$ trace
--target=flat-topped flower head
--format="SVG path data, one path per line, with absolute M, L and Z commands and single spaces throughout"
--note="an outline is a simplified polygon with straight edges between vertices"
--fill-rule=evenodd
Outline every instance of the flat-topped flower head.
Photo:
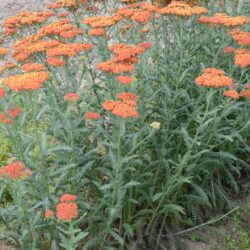
M 38 72 L 31 72 L 23 74 L 14 75 L 3 79 L 3 81 L 4 85 L 16 91 L 33 90 L 41 88 L 43 83 L 45 82 L 49 79 L 49 75 L 48 72 L 42 71 Z
M 225 73 L 223 70 L 212 68 L 206 68 L 203 74 L 195 79 L 196 84 L 199 86 L 215 88 L 227 87 L 228 86 L 233 86 L 233 81 L 230 77 L 226 76 L 225 77 Z
M 134 118 L 138 117 L 138 113 L 136 107 L 136 103 L 137 97 L 135 94 L 127 92 L 124 92 L 117 95 L 117 98 L 122 100 L 123 101 L 108 100 L 103 103 L 103 105 L 102 105 L 104 109 L 110 111 L 115 115 L 122 118 Z
M 22 65 L 21 69 L 27 72 L 38 71 L 45 71 L 46 69 L 44 65 L 40 63 L 27 63 L 23 65 Z
M 118 99 L 125 100 L 137 100 L 138 96 L 133 93 L 127 92 L 123 92 L 121 93 L 120 93 L 116 96 Z
M 65 66 L 66 63 L 65 60 L 62 59 L 57 57 L 48 57 L 46 60 L 49 65 L 55 67 L 61 67 Z
M 101 28 L 110 27 L 116 24 L 121 18 L 117 15 L 113 15 L 115 16 L 97 16 L 85 18 L 83 21 L 83 23 L 88 25 L 92 27 L 93 28 Z
M 88 35 L 91 36 L 105 36 L 106 34 L 105 29 L 103 28 L 95 28 L 88 30 Z
M 63 98 L 64 98 L 65 101 L 75 102 L 79 100 L 80 99 L 80 95 L 76 93 L 69 93 L 65 94 Z
M 9 116 L 4 113 L 0 113 L 0 121 L 5 124 L 13 124 L 14 123 L 13 119 L 12 119 L 9 117 L 7 117 Z
M 9 115 L 11 118 L 15 118 L 21 114 L 22 113 L 22 109 L 19 107 L 15 107 L 17 108 L 14 108 L 7 110 L 8 117 Z
M 244 48 L 240 49 L 236 49 L 235 52 L 234 63 L 240 67 L 244 68 L 250 66 L 250 50 L 246 49 L 242 49 Z
M 26 169 L 23 163 L 19 161 L 18 161 L 5 166 L 0 169 L 0 177 L 7 177 L 12 180 L 23 179 L 25 179 L 32 175 L 32 171 L 28 169 Z
M 238 45 L 243 46 L 250 46 L 250 32 L 246 32 L 239 29 L 235 29 L 230 32 L 230 33 L 235 41 L 237 41 Z
M 45 211 L 44 216 L 46 218 L 50 218 L 54 216 L 54 211 L 49 209 Z
M 0 99 L 4 97 L 5 95 L 5 90 L 2 88 L 0 88 Z
M 6 55 L 8 51 L 6 48 L 0 47 L 0 56 Z
M 227 47 L 226 46 L 223 50 L 223 52 L 227 54 L 231 54 L 234 53 L 235 50 L 236 49 L 230 46 Z
M 249 99 L 250 97 L 250 88 L 246 88 L 244 89 L 239 93 L 240 97 L 246 98 Z
M 96 120 L 100 118 L 101 117 L 99 113 L 95 112 L 87 112 L 84 117 L 85 120 Z
M 165 7 L 160 9 L 159 12 L 160 14 L 169 15 L 175 15 L 179 16 L 188 17 L 195 15 L 199 15 L 201 14 L 208 13 L 208 11 L 206 8 L 197 6 L 191 6 L 188 4 L 183 2 L 175 1 L 174 1 L 169 4 L 169 5 Z
M 68 194 L 67 193 L 62 195 L 61 194 L 60 201 L 61 202 L 65 202 L 63 203 L 71 202 L 75 202 L 76 201 L 78 197 L 76 195 Z
M 19 13 L 14 16 L 5 19 L 4 26 L 4 33 L 7 35 L 12 35 L 16 33 L 19 30 L 27 26 L 40 24 L 46 21 L 50 17 L 53 15 L 53 12 L 49 11 L 39 12 L 35 12 L 25 11 Z
M 133 82 L 133 78 L 131 76 L 127 76 L 121 75 L 117 77 L 117 80 L 121 83 L 125 85 L 127 85 Z
M 60 220 L 66 221 L 70 222 L 73 218 L 74 219 L 78 217 L 78 208 L 77 204 L 73 202 L 71 202 L 63 203 L 65 202 L 57 204 L 57 218 Z
M 239 99 L 240 98 L 239 93 L 235 90 L 225 90 L 223 94 L 224 96 L 234 99 Z
M 219 25 L 227 27 L 234 27 L 247 24 L 249 22 L 249 18 L 246 16 L 238 16 L 234 17 L 230 16 L 226 13 L 217 13 L 212 16 L 203 16 L 197 19 L 198 22 L 202 24 L 206 24 L 210 26 L 219 26 Z
M 111 60 L 104 62 L 99 63 L 96 65 L 97 69 L 101 69 L 100 70 L 115 74 L 127 73 L 133 71 L 134 71 L 135 68 L 133 64 L 131 63 L 116 62 L 114 59 L 111 59 Z
M 136 109 L 136 107 L 131 106 L 124 102 L 118 102 L 117 104 L 112 111 L 112 115 L 113 114 L 122 118 L 136 118 L 138 117 L 138 113 Z

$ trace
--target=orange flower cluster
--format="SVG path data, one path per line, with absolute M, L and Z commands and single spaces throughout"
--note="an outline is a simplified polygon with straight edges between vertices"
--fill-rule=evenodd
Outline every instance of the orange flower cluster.
M 235 41 L 237 41 L 238 45 L 246 46 L 250 46 L 250 32 L 245 32 L 239 29 L 234 29 L 236 30 L 232 30 L 230 33 Z
M 69 194 L 65 193 L 67 194 L 63 194 L 60 198 L 60 202 L 64 203 L 69 202 L 75 202 L 77 200 L 77 196 L 75 195 Z
M 91 36 L 105 36 L 106 34 L 105 29 L 103 28 L 96 28 L 88 30 L 88 35 Z
M 2 88 L 0 88 L 0 99 L 4 97 L 5 95 L 5 90 Z
M 250 88 L 245 88 L 245 89 L 241 91 L 239 95 L 244 98 L 250 98 Z
M 159 10 L 159 6 L 148 3 L 134 3 L 136 4 L 131 4 L 126 7 L 122 8 L 119 9 L 117 13 L 117 14 L 123 18 L 130 19 L 130 20 L 146 24 L 153 16 L 153 13 L 155 13 Z
M 19 115 L 22 111 L 22 109 L 18 107 L 14 108 L 7 110 L 7 114 L 12 118 L 16 118 L 18 115 L 19 117 Z
M 71 101 L 75 102 L 79 100 L 80 99 L 80 95 L 76 93 L 68 93 L 66 94 L 65 94 L 63 98 L 64 98 L 65 101 Z
M 7 53 L 7 49 L 2 47 L 0 47 L 0 56 L 8 54 Z
M 44 65 L 40 63 L 27 63 L 23 65 L 22 65 L 21 69 L 27 72 L 38 71 L 45 71 L 46 69 Z
M 60 199 L 60 203 L 57 204 L 57 218 L 60 220 L 70 221 L 73 219 L 78 217 L 78 207 L 76 203 L 74 202 L 77 200 L 77 196 L 68 194 L 63 194 Z
M 133 64 L 138 62 L 140 60 L 136 57 L 138 56 L 144 52 L 144 48 L 137 46 L 133 46 L 124 44 L 120 43 L 122 44 L 116 44 L 110 47 L 110 50 L 114 53 L 114 57 L 108 61 L 97 64 L 97 68 L 101 70 L 116 74 L 122 73 L 129 72 L 134 70 L 134 66 Z
M 136 107 L 136 103 L 137 97 L 135 94 L 127 92 L 124 92 L 117 95 L 117 98 L 122 99 L 122 101 L 118 101 L 110 100 L 104 102 L 103 105 L 102 105 L 105 110 L 111 111 L 114 115 L 124 118 L 130 118 L 130 117 L 134 118 L 138 117 L 138 113 Z
M 137 59 L 136 56 L 138 56 L 144 52 L 144 48 L 137 46 L 133 46 L 120 43 L 121 44 L 116 44 L 110 47 L 110 50 L 115 54 L 114 61 L 117 62 L 132 62 Z
M 4 32 L 6 35 L 10 35 L 14 34 L 20 29 L 26 26 L 43 23 L 44 21 L 48 20 L 49 17 L 53 15 L 53 12 L 49 11 L 33 13 L 28 11 L 27 11 L 19 13 L 15 16 L 7 18 L 5 21 L 4 26 Z
M 48 8 L 55 9 L 64 7 L 65 8 L 69 8 L 73 9 L 77 8 L 80 4 L 81 3 L 85 3 L 88 1 L 86 0 L 57 0 L 55 4 L 52 4 L 48 5 Z
M 0 119 L 2 123 L 7 124 L 13 124 L 14 122 L 14 120 L 13 119 L 17 117 L 22 112 L 21 108 L 17 107 L 18 108 L 13 108 L 6 111 L 6 113 L 0 113 Z
M 114 25 L 119 21 L 121 20 L 120 16 L 116 15 L 112 16 L 99 16 L 89 17 L 83 20 L 83 23 L 88 25 L 92 27 L 93 28 L 102 28 L 109 27 Z
M 46 60 L 49 65 L 52 66 L 58 67 L 63 66 L 67 63 L 62 59 L 55 57 L 48 57 Z
M 99 69 L 110 73 L 118 74 L 128 72 L 130 72 L 134 70 L 134 65 L 130 63 L 117 63 L 112 59 L 110 60 L 105 62 L 99 63 L 95 66 Z
M 46 50 L 46 53 L 48 57 L 53 57 L 62 56 L 73 57 L 75 56 L 79 53 L 83 51 L 88 51 L 92 49 L 93 48 L 93 44 L 85 43 L 87 44 L 76 43 L 72 43 L 68 44 L 64 43 L 59 43 L 58 45 L 53 47 Z
M 239 99 L 240 97 L 237 91 L 235 90 L 225 90 L 223 94 L 224 96 L 234 99 Z
M 246 16 L 240 16 L 232 17 L 228 15 L 225 13 L 217 13 L 212 16 L 203 16 L 197 19 L 198 22 L 202 24 L 206 24 L 211 26 L 215 26 L 222 25 L 228 27 L 233 27 L 243 25 L 248 23 L 249 22 L 249 18 Z
M 13 163 L 5 166 L 0 169 L 0 177 L 7 177 L 12 180 L 23 179 L 25 179 L 31 176 L 32 175 L 32 171 L 26 168 L 22 162 L 18 161 L 18 162 Z
M 63 20 L 56 21 L 50 24 L 43 27 L 39 30 L 39 34 L 44 37 L 46 36 L 55 35 L 60 36 L 67 39 L 70 39 L 78 35 L 83 33 L 81 29 L 76 27 L 72 24 L 71 24 L 69 19 L 61 19 Z
M 43 83 L 49 79 L 49 75 L 48 72 L 42 71 L 40 72 L 31 72 L 23 74 L 15 75 L 3 79 L 3 83 L 7 86 L 13 90 L 17 91 L 28 90 L 34 90 L 40 88 Z
M 57 16 L 59 18 L 64 18 L 68 16 L 68 12 L 60 12 L 62 13 L 58 13 Z
M 99 113 L 93 112 L 87 112 L 84 117 L 85 120 L 96 120 L 100 118 L 101 117 Z
M 148 42 L 146 42 L 138 44 L 138 46 L 143 48 L 148 49 L 152 47 L 152 43 Z
M 126 76 L 120 75 L 122 76 L 118 76 L 117 79 L 119 82 L 125 85 L 127 85 L 131 83 L 132 81 L 133 83 L 133 78 L 130 76 Z
M 199 15 L 204 13 L 208 13 L 208 11 L 206 8 L 197 6 L 191 6 L 188 4 L 183 2 L 173 1 L 167 6 L 159 10 L 159 13 L 162 14 L 167 15 L 165 14 L 171 15 L 175 15 L 179 16 L 188 17 L 195 15 Z
M 50 218 L 54 216 L 54 211 L 49 209 L 45 211 L 44 216 L 46 218 Z
M 17 66 L 17 64 L 12 62 L 7 62 L 2 66 L 0 68 L 0 73 L 2 73 L 8 70 Z
M 26 59 L 32 55 L 32 54 L 40 52 L 45 52 L 47 49 L 52 48 L 57 46 L 62 43 L 56 40 L 46 41 L 41 40 L 42 36 L 39 34 L 35 35 L 28 36 L 22 39 L 17 41 L 12 47 L 13 51 L 14 49 L 13 56 L 17 61 L 22 61 Z
M 7 124 L 13 124 L 13 119 L 10 119 L 6 114 L 2 113 L 0 113 L 0 119 L 2 123 Z
M 234 63 L 240 67 L 244 68 L 245 67 L 250 66 L 250 50 L 244 49 L 236 49 L 235 52 Z
M 225 76 L 225 72 L 222 70 L 217 69 L 213 68 L 209 68 L 205 69 L 203 74 L 195 79 L 196 84 L 200 86 L 210 87 L 215 88 L 219 88 L 229 86 L 233 86 L 233 80 L 229 77 Z
M 229 46 L 227 47 L 226 47 L 223 49 L 224 53 L 230 53 L 228 54 L 233 53 L 234 53 L 235 50 L 236 49 L 230 46 Z

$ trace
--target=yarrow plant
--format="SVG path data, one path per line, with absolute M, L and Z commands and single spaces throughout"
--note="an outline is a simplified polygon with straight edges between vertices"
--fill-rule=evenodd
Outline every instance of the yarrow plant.
M 173 237 L 180 228 L 187 227 L 190 220 L 195 224 L 203 223 L 217 213 L 227 212 L 233 207 L 228 191 L 237 193 L 239 189 L 237 178 L 249 168 L 250 133 L 249 107 L 250 89 L 249 18 L 247 14 L 247 1 L 192 1 L 116 1 L 56 0 L 47 6 L 47 10 L 39 12 L 24 11 L 4 20 L 3 34 L 6 39 L 0 47 L 1 64 L 0 69 L 0 133 L 11 142 L 10 151 L 4 158 L 6 162 L 0 166 L 0 225 L 3 239 L 11 240 L 21 249 L 165 249 L 166 241 L 172 243 Z

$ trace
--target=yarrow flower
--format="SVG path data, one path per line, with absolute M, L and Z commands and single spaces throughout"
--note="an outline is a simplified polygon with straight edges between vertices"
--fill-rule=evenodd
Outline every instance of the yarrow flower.
M 225 72 L 222 70 L 217 69 L 213 68 L 208 68 L 206 69 L 205 69 L 203 74 L 195 79 L 196 84 L 200 86 L 210 87 L 215 88 L 219 88 L 229 86 L 233 86 L 233 81 L 230 77 L 226 76 L 225 77 Z
M 38 71 L 45 71 L 46 69 L 44 65 L 40 63 L 27 63 L 23 65 L 22 65 L 21 69 L 27 72 Z
M 88 35 L 91 36 L 105 36 L 106 34 L 105 29 L 103 28 L 96 28 L 88 30 Z
M 54 211 L 49 209 L 45 211 L 44 216 L 46 218 L 50 218 L 54 216 Z
M 2 47 L 0 47 L 0 56 L 8 54 L 7 53 L 7 49 Z
M 161 14 L 175 15 L 179 16 L 188 17 L 195 15 L 203 14 L 204 13 L 208 13 L 208 11 L 207 9 L 203 7 L 195 6 L 191 7 L 191 6 L 185 3 L 181 2 L 173 1 L 166 7 L 160 9 L 159 12 Z
M 75 102 L 79 100 L 80 99 L 80 95 L 76 93 L 68 93 L 66 94 L 65 94 L 63 98 L 64 98 L 65 101 L 71 101 Z
M 239 99 L 239 97 L 240 97 L 238 92 L 235 90 L 225 90 L 223 94 L 224 96 L 234 99 Z
M 64 66 L 66 63 L 64 60 L 56 57 L 50 57 L 46 59 L 47 63 L 51 66 L 57 67 Z
M 142 48 L 148 49 L 152 47 L 152 43 L 148 42 L 146 42 L 138 44 L 139 47 L 144 47 Z
M 43 23 L 44 21 L 48 20 L 49 17 L 53 15 L 53 12 L 49 11 L 39 12 L 33 13 L 29 11 L 23 11 L 25 12 L 21 12 L 14 16 L 10 17 L 5 20 L 4 27 L 4 33 L 7 35 L 11 35 L 15 34 L 18 30 L 23 28 L 26 26 L 30 26 L 30 25 Z
M 246 98 L 250 98 L 250 88 L 246 88 L 239 93 L 240 97 Z
M 32 175 L 32 171 L 26 168 L 22 162 L 18 161 L 5 166 L 0 169 L 0 177 L 7 177 L 12 180 L 23 179 L 25 179 L 31 176 Z
M 0 73 L 4 73 L 4 72 L 17 66 L 17 64 L 12 62 L 7 62 L 2 66 L 0 68 Z
M 31 72 L 23 74 L 15 75 L 3 79 L 3 82 L 5 86 L 7 86 L 13 90 L 17 91 L 28 90 L 34 90 L 40 88 L 41 88 L 42 84 L 49 79 L 49 75 L 48 72 L 42 71 L 40 72 Z
M 228 27 L 233 27 L 243 25 L 248 23 L 249 22 L 249 18 L 246 16 L 240 16 L 232 17 L 225 13 L 217 13 L 212 16 L 203 16 L 197 19 L 197 23 L 198 22 L 202 24 L 207 24 L 211 26 L 217 26 L 222 25 Z
M 103 106 L 104 109 L 110 111 L 115 115 L 124 118 L 130 118 L 130 117 L 134 118 L 138 117 L 138 113 L 136 107 L 136 103 L 137 97 L 135 94 L 127 92 L 124 92 L 117 95 L 117 98 L 121 99 L 124 101 L 119 101 L 109 100 L 105 101 L 102 106 Z
M 235 29 L 230 32 L 230 33 L 235 41 L 237 41 L 238 45 L 243 46 L 250 46 L 250 32 L 246 32 L 239 29 Z
M 236 49 L 235 52 L 234 63 L 240 67 L 244 68 L 245 67 L 250 66 L 250 50 L 246 49 Z
M 63 194 L 62 196 L 61 194 L 60 201 L 61 202 L 65 202 L 63 203 L 71 202 L 75 202 L 76 201 L 78 197 L 76 195 L 68 194 Z
M 18 107 L 16 108 L 14 108 L 7 110 L 7 113 L 10 117 L 15 118 L 22 112 L 22 109 Z
M 0 99 L 4 97 L 5 95 L 5 90 L 2 88 L 0 88 Z
M 235 50 L 236 49 L 230 46 L 226 47 L 223 49 L 224 54 L 225 53 L 230 53 L 228 54 L 233 53 L 234 53 Z
M 127 85 L 133 82 L 133 78 L 130 76 L 126 76 L 120 75 L 122 76 L 118 76 L 117 79 L 119 82 L 125 85 Z
M 87 112 L 84 117 L 85 120 L 96 120 L 100 118 L 101 117 L 99 113 L 93 112 Z
M 123 92 L 121 93 L 120 93 L 116 96 L 118 99 L 127 100 L 137 100 L 137 96 L 135 94 L 128 92 Z
M 61 203 L 57 204 L 57 218 L 60 220 L 64 220 L 69 222 L 73 219 L 78 217 L 78 207 L 76 203 L 70 202 L 68 203 Z

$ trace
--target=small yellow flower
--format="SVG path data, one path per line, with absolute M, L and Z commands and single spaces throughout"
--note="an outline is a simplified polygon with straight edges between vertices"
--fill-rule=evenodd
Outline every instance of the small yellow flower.
M 159 122 L 153 122 L 149 125 L 153 128 L 156 129 L 160 129 L 161 123 Z

